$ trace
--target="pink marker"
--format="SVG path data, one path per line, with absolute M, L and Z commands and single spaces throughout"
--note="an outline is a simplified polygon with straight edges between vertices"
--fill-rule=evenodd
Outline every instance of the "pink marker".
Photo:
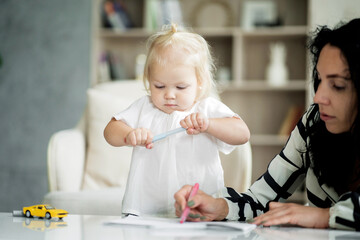
M 188 206 L 187 205 L 181 216 L 180 223 L 184 223 L 186 219 L 187 218 L 190 211 L 190 207 Z M 197 192 L 199 188 L 199 184 L 197 183 L 192 187 L 188 200 L 197 194 Z

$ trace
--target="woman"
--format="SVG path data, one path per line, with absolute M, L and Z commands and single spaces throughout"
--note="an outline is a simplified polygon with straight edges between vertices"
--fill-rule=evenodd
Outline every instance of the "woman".
M 191 207 L 190 221 L 210 220 L 219 220 L 223 219 L 245 221 L 251 221 L 255 224 L 267 226 L 282 224 L 295 224 L 303 227 L 349 229 L 360 231 L 360 143 L 360 127 L 358 96 L 360 96 L 360 19 L 355 19 L 334 30 L 324 27 L 317 30 L 316 35 L 310 45 L 310 50 L 313 55 L 314 67 L 313 71 L 314 103 L 306 112 L 296 126 L 284 148 L 270 163 L 266 173 L 259 178 L 245 193 L 239 194 L 230 188 L 225 189 L 214 198 L 201 191 L 188 202 L 186 201 L 192 186 L 185 186 L 175 194 L 175 204 L 177 217 L 181 215 L 181 209 L 185 208 L 186 204 Z M 292 203 L 283 203 L 305 180 L 309 207 Z

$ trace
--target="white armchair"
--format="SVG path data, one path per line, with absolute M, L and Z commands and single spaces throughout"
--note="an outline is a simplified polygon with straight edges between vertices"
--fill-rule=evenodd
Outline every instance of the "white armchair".
M 128 80 L 130 81 L 106 82 L 89 89 L 87 93 L 88 101 L 85 113 L 76 128 L 56 132 L 51 138 L 48 147 L 48 171 L 49 191 L 44 198 L 44 202 L 66 210 L 73 214 L 117 215 L 121 215 L 121 205 L 130 165 L 132 148 L 128 147 L 115 148 L 109 145 L 103 137 L 103 130 L 113 114 L 127 107 L 135 100 L 146 93 L 141 81 Z M 240 191 L 246 190 L 250 186 L 252 166 L 252 159 L 250 143 L 238 147 L 229 155 L 221 155 L 225 176 L 225 182 L 227 186 L 231 186 Z

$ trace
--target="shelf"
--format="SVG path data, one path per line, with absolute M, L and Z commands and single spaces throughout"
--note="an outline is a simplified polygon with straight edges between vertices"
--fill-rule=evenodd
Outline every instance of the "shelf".
M 220 88 L 224 91 L 222 92 L 241 91 L 305 91 L 306 89 L 306 81 L 304 80 L 290 80 L 286 85 L 278 86 L 274 86 L 267 83 L 266 80 L 246 80 L 242 81 L 239 81 L 225 85 L 220 85 Z
M 251 30 L 244 30 L 239 27 L 210 28 L 193 28 L 192 30 L 197 33 L 205 37 L 227 37 L 238 36 L 242 35 L 245 37 L 250 37 L 283 36 L 281 37 L 290 36 L 307 36 L 307 26 L 282 26 L 280 27 L 276 27 L 258 28 Z M 118 30 L 114 29 L 110 29 L 102 28 L 100 31 L 100 37 L 134 37 L 146 37 L 156 32 L 154 31 L 150 31 L 146 29 L 142 28 L 131 28 L 125 31 Z
M 195 32 L 203 36 L 204 37 L 230 37 L 235 36 L 240 34 L 241 32 L 240 28 L 236 27 L 225 27 L 221 28 L 218 27 L 214 28 L 197 28 L 191 29 Z
M 272 36 L 270 37 L 276 36 L 280 36 L 284 37 L 289 36 L 307 36 L 308 32 L 308 27 L 306 26 L 282 26 L 278 27 L 267 27 L 257 28 L 250 30 L 245 30 L 242 32 L 244 37 L 261 37 Z
M 101 29 L 100 32 L 100 37 L 109 38 L 136 38 L 140 37 L 141 38 L 150 36 L 150 35 L 155 32 L 144 30 L 146 29 L 140 28 L 133 28 L 126 31 L 119 31 L 112 29 Z
M 100 37 L 110 38 L 123 38 L 130 37 L 128 38 L 137 37 L 147 37 L 154 33 L 155 33 L 155 31 L 151 31 L 141 28 L 133 28 L 131 29 L 126 30 L 128 31 L 123 31 L 112 29 L 101 29 L 100 32 Z M 240 33 L 240 32 L 239 28 L 233 27 L 229 27 L 227 28 L 203 28 L 191 29 L 195 32 L 205 37 L 231 37 L 236 35 Z

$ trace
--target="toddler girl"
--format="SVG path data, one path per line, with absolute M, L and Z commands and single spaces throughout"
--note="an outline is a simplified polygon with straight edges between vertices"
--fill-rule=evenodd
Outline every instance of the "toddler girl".
M 218 100 L 209 95 L 216 90 L 213 78 L 214 65 L 207 42 L 199 35 L 184 30 L 180 31 L 175 24 L 165 27 L 159 32 L 150 37 L 148 41 L 148 52 L 144 72 L 144 85 L 150 94 L 139 99 L 126 109 L 113 117 L 104 130 L 104 136 L 108 143 L 114 146 L 134 146 L 132 159 L 122 210 L 123 214 L 169 216 L 175 216 L 173 195 L 183 184 L 193 184 L 198 183 L 205 192 L 209 194 L 215 193 L 224 186 L 223 171 L 219 155 L 219 150 L 228 155 L 237 145 L 247 143 L 250 135 L 248 127 L 240 117 Z M 152 144 L 153 136 L 182 126 L 186 131 L 168 137 Z

